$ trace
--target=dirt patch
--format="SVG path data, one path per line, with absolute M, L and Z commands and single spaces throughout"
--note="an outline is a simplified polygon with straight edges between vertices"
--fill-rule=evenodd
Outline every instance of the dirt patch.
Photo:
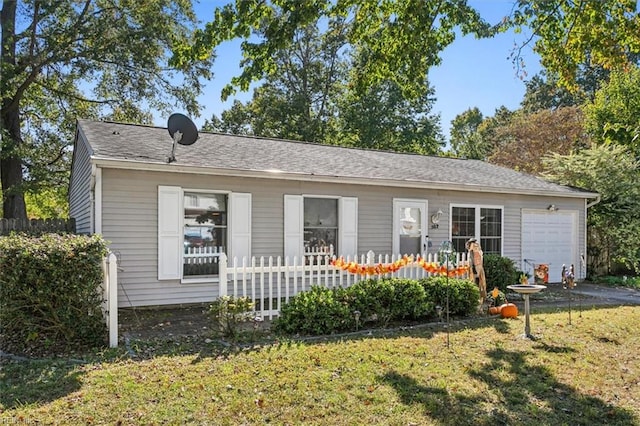
M 119 310 L 119 335 L 137 339 L 160 338 L 170 338 L 176 336 L 208 336 L 212 334 L 211 328 L 212 322 L 208 313 L 209 308 L 208 304 L 196 304 L 165 307 L 146 308 L 127 308 Z
M 196 304 L 165 307 L 147 308 L 125 308 L 119 310 L 119 334 L 121 338 L 138 339 L 172 339 L 180 337 L 198 337 L 207 338 L 217 335 L 212 329 L 213 323 L 208 313 L 209 304 Z M 573 309 L 586 309 L 597 306 L 640 305 L 640 290 L 624 288 L 614 288 L 587 283 L 581 283 L 572 290 L 564 289 L 561 284 L 549 284 L 545 290 L 530 296 L 531 311 L 542 308 L 567 308 L 570 304 Z M 520 311 L 524 312 L 522 295 L 510 292 L 506 294 L 509 301 L 518 305 Z M 265 321 L 259 327 L 264 330 L 269 328 L 269 322 Z

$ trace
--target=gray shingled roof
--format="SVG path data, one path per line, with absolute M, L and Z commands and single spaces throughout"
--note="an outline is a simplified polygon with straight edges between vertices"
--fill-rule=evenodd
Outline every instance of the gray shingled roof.
M 200 132 L 198 142 L 189 146 L 177 145 L 175 156 L 177 160 L 170 165 L 166 162 L 171 150 L 172 140 L 166 128 L 117 123 L 78 120 L 78 125 L 92 150 L 92 157 L 97 160 L 123 160 L 162 165 L 206 168 L 257 172 L 278 170 L 285 174 L 311 175 L 318 177 L 342 178 L 346 183 L 351 179 L 359 179 L 391 181 L 407 184 L 443 186 L 449 185 L 494 188 L 499 192 L 528 193 L 546 193 L 557 196 L 583 196 L 589 198 L 596 195 L 578 189 L 557 185 L 533 176 L 481 161 L 367 150 L 281 140 Z

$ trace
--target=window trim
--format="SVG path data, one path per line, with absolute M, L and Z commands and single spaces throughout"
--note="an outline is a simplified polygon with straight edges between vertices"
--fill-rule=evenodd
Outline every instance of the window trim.
M 474 238 L 480 241 L 482 237 L 481 233 L 480 214 L 480 210 L 484 208 L 487 209 L 495 209 L 501 211 L 501 218 L 500 255 L 504 256 L 504 245 L 505 235 L 504 217 L 505 209 L 504 205 L 480 204 L 456 203 L 450 203 L 449 208 L 449 228 L 448 233 L 449 237 L 449 241 L 453 241 L 453 237 L 452 233 L 453 227 L 453 208 L 474 208 L 475 212 L 475 223 Z
M 340 248 L 341 228 L 341 202 L 342 196 L 332 195 L 324 195 L 306 194 L 302 194 L 302 215 L 303 213 L 302 222 L 302 241 L 303 245 L 302 250 L 303 256 L 309 256 L 304 251 L 304 232 L 305 228 L 304 221 L 304 203 L 306 198 L 336 200 L 337 214 L 336 240 L 336 245 Z M 334 248 L 334 254 L 332 255 L 337 255 L 338 251 Z
M 421 254 L 426 254 L 429 248 L 429 216 L 428 212 L 429 206 L 429 200 L 425 198 L 424 199 L 412 198 L 392 198 L 392 238 L 391 242 L 392 250 L 392 254 L 399 255 L 400 247 L 400 239 L 397 227 L 399 219 L 397 215 L 397 209 L 401 203 L 412 204 L 421 204 L 424 208 L 421 214 L 421 233 L 420 250 Z
M 229 219 L 230 195 L 233 191 L 223 190 L 209 190 L 186 188 L 180 187 L 180 209 L 181 213 L 180 218 L 180 227 L 181 231 L 180 242 L 180 247 L 184 247 L 184 194 L 187 193 L 210 194 L 223 194 L 227 196 L 227 217 Z M 187 284 L 210 283 L 219 283 L 219 276 L 204 276 L 200 277 L 196 276 L 184 276 L 184 250 L 180 250 L 180 284 Z M 230 234 L 229 222 L 227 219 L 227 225 L 226 229 L 227 235 L 227 246 L 230 244 Z M 229 247 L 227 247 L 225 251 L 229 252 Z

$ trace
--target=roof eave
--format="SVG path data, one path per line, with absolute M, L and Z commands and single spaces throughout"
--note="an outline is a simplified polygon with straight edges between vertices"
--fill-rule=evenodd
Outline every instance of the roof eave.
M 533 195 L 587 199 L 597 198 L 599 194 L 588 192 L 552 192 L 545 190 L 523 190 L 512 188 L 489 187 L 482 185 L 460 184 L 432 181 L 408 180 L 399 180 L 337 176 L 316 175 L 311 173 L 295 173 L 276 170 L 257 170 L 229 169 L 193 166 L 170 163 L 115 159 L 92 156 L 90 161 L 98 167 L 117 169 L 195 174 L 226 176 L 288 180 L 361 185 L 371 185 L 373 181 L 378 185 L 383 186 L 413 188 L 423 188 L 445 190 L 497 193 L 520 195 Z

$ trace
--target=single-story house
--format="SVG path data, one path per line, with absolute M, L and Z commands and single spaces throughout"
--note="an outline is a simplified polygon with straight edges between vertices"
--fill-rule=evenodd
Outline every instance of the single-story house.
M 259 256 L 301 256 L 311 253 L 352 256 L 372 252 L 384 254 L 426 254 L 436 252 L 443 241 L 451 241 L 458 252 L 465 252 L 465 242 L 476 237 L 485 253 L 495 253 L 512 258 L 521 269 L 532 273 L 532 264 L 549 264 L 550 282 L 559 282 L 562 264 L 575 264 L 580 279 L 587 272 L 579 268 L 580 256 L 586 252 L 586 217 L 589 206 L 598 201 L 598 194 L 551 183 L 536 177 L 481 161 L 368 150 L 264 138 L 201 132 L 196 144 L 175 146 L 175 161 L 168 161 L 174 143 L 166 128 L 79 119 L 75 138 L 69 196 L 70 212 L 80 233 L 102 234 L 119 258 L 119 307 L 208 302 L 218 297 L 216 266 L 196 264 L 192 259 L 223 252 L 229 257 Z

